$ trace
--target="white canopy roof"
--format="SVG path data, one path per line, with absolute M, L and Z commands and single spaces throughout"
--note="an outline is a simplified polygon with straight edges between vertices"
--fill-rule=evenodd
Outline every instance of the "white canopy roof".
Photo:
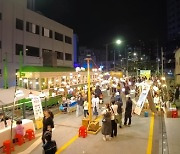
M 3 105 L 5 105 L 13 103 L 14 99 L 15 89 L 15 87 L 12 87 L 8 89 L 0 89 L 0 106 Z M 20 100 L 21 99 L 26 98 L 28 97 L 30 92 L 32 92 L 33 95 L 39 95 L 40 93 L 41 92 L 31 90 L 18 87 L 17 88 L 17 89 L 22 91 L 24 95 L 20 96 L 21 97 L 16 97 L 16 100 Z

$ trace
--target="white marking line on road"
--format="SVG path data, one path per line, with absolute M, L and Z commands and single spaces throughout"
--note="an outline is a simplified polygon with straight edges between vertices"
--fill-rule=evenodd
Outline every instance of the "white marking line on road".
M 17 154 L 30 154 L 38 145 L 42 143 L 42 142 L 40 135 L 41 137 L 42 133 L 40 133 L 36 135 L 36 137 L 40 137 L 40 138 L 38 139 L 30 146 L 24 151 Z

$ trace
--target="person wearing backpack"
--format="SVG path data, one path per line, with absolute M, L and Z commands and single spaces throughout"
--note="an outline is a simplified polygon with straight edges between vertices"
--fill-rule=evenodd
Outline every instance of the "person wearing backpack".
M 117 112 L 118 113 L 117 117 L 120 129 L 121 127 L 122 129 L 122 117 L 123 107 L 122 109 L 123 103 L 121 97 L 119 94 L 119 92 L 116 93 L 115 101 L 118 107 Z

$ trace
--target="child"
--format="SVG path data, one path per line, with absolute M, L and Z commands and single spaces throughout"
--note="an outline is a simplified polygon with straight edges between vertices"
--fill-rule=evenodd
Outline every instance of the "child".
M 20 120 L 19 119 L 16 123 L 17 125 L 15 129 L 16 134 L 18 134 L 24 136 L 24 127 L 22 125 L 22 121 Z
M 87 101 L 87 99 L 84 100 L 84 106 L 83 104 L 84 108 L 84 116 L 86 119 L 86 115 L 89 115 L 88 110 L 89 105 Z
M 55 141 L 50 139 L 52 138 L 52 133 L 50 131 L 46 131 L 44 135 L 44 137 L 46 141 L 46 142 L 43 146 L 43 147 L 45 154 L 55 154 L 57 150 L 57 146 Z

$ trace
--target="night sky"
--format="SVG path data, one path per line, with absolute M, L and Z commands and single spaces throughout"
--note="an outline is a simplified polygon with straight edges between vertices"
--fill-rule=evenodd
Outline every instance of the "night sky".
M 120 38 L 124 41 L 129 43 L 134 42 L 140 40 L 146 41 L 156 39 L 163 40 L 165 36 L 165 29 L 166 25 L 165 16 L 165 0 L 36 0 L 36 9 L 46 16 L 63 24 L 73 29 L 77 34 L 79 38 L 79 45 L 84 45 L 93 48 L 101 48 L 105 43 L 112 42 L 115 38 Z

